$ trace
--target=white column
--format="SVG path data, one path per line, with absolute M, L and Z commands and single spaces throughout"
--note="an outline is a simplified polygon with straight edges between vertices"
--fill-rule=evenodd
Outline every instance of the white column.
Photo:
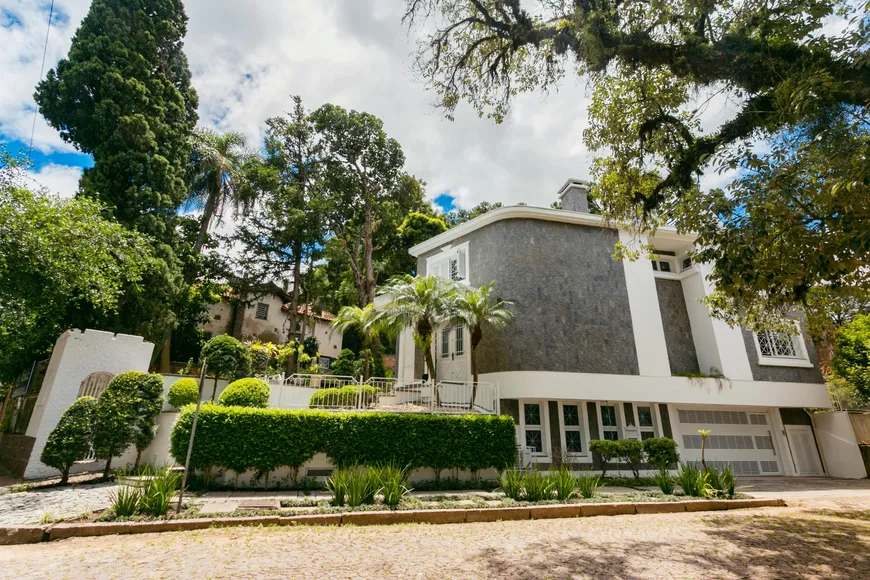
M 671 377 L 668 355 L 653 271 L 648 260 L 640 259 L 634 261 L 622 259 L 625 275 L 639 370 L 639 375 Z M 624 244 L 648 244 L 647 236 L 642 236 L 639 240 L 632 237 L 627 231 L 619 230 L 620 241 Z

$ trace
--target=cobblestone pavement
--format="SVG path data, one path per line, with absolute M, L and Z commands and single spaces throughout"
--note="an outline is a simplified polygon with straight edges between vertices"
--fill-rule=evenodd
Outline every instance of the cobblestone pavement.
M 797 507 L 722 512 L 606 517 L 451 525 L 416 525 L 326 528 L 286 527 L 216 529 L 191 532 L 72 539 L 48 544 L 0 547 L 0 578 L 231 578 L 242 580 L 253 578 L 508 578 L 512 579 L 577 578 L 835 578 L 870 578 L 870 497 L 806 502 Z
M 87 511 L 107 508 L 111 503 L 109 496 L 116 486 L 112 483 L 100 483 L 102 484 L 76 485 L 13 493 L 0 493 L 0 525 L 38 523 L 45 514 L 53 519 L 60 518 L 76 517 Z

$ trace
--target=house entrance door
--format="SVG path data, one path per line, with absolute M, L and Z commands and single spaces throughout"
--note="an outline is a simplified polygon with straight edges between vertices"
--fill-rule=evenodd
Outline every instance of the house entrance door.
M 436 351 L 438 368 L 437 377 L 438 381 L 465 382 L 469 380 L 469 353 L 467 353 L 465 328 L 461 326 L 447 327 L 440 329 L 438 336 L 439 338 Z

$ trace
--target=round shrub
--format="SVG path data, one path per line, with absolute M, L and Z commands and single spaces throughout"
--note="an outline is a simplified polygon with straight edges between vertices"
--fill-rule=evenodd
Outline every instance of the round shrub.
M 208 372 L 217 377 L 229 377 L 241 369 L 250 369 L 251 363 L 251 357 L 250 350 L 234 337 L 226 335 L 219 335 L 209 340 L 202 349 L 200 359 L 207 362 Z
M 268 406 L 270 391 L 269 385 L 260 379 L 252 378 L 246 378 L 237 380 L 229 384 L 219 397 L 219 404 L 223 406 L 234 406 L 264 408 Z
M 197 380 L 192 378 L 182 378 L 173 383 L 170 388 L 167 397 L 168 403 L 175 407 L 181 407 L 190 404 L 196 404 L 199 394 L 199 385 Z
M 74 402 L 63 414 L 54 430 L 50 434 L 40 456 L 41 462 L 60 471 L 62 485 L 67 483 L 70 468 L 75 462 L 86 458 L 90 451 L 94 417 L 94 413 L 97 403 L 97 399 L 90 397 L 81 397 Z

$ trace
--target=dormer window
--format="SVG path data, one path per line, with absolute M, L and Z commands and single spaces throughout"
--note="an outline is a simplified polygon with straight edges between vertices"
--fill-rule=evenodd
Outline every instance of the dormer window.
M 427 274 L 434 275 L 453 282 L 468 283 L 468 242 L 459 246 L 444 248 L 442 252 L 431 257 L 427 261 Z

